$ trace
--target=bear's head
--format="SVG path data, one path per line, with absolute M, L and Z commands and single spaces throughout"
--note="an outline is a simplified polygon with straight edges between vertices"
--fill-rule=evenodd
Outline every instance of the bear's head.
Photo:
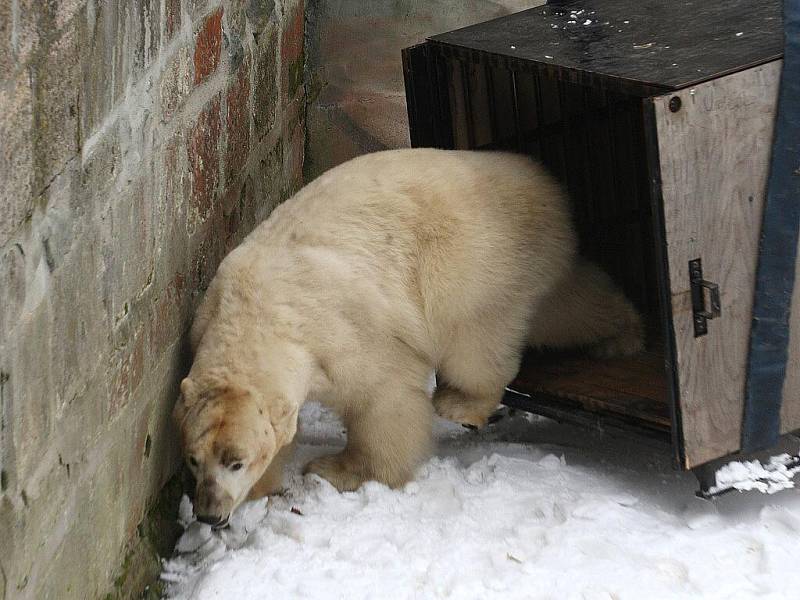
M 183 455 L 197 483 L 194 501 L 195 514 L 198 520 L 218 529 L 225 526 L 233 510 L 246 499 L 252 487 L 258 482 L 279 450 L 293 439 L 296 432 L 298 408 L 292 406 L 281 396 L 266 398 L 254 390 L 234 383 L 212 379 L 201 384 L 188 377 L 181 382 L 181 394 L 173 414 L 181 434 Z

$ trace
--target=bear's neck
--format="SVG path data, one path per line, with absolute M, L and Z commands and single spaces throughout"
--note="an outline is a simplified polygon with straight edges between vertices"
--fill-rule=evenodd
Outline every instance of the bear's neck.
M 264 402 L 269 402 L 272 397 L 281 396 L 297 407 L 304 403 L 309 393 L 313 362 L 303 347 L 292 340 L 271 333 L 257 327 L 236 333 L 215 331 L 212 326 L 203 338 L 198 348 L 192 367 L 192 373 L 214 372 L 214 376 L 257 390 Z

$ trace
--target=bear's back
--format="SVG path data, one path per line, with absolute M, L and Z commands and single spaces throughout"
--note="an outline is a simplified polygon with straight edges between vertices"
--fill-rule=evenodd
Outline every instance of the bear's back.
M 420 309 L 429 328 L 447 330 L 451 324 L 527 295 L 531 289 L 548 286 L 567 269 L 574 258 L 576 243 L 565 196 L 553 178 L 528 158 L 508 153 L 405 149 L 363 155 L 326 172 L 273 211 L 272 215 L 250 235 L 239 250 L 236 261 L 270 271 L 262 276 L 279 295 L 302 286 L 305 296 L 324 295 L 324 304 L 338 303 L 339 310 L 362 314 L 374 313 L 377 321 L 385 308 L 409 315 Z

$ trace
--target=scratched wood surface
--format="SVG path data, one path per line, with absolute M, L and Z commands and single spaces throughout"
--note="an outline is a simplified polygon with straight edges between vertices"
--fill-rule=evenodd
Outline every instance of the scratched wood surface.
M 759 237 L 781 62 L 776 61 L 654 99 L 675 343 L 685 467 L 690 468 L 740 449 L 747 355 Z M 694 338 L 688 267 L 688 261 L 701 257 L 704 278 L 720 285 L 723 316 L 708 322 L 708 335 Z M 670 112 L 669 104 L 672 97 L 680 96 L 682 104 L 678 112 Z
M 539 394 L 576 401 L 587 411 L 599 414 L 624 416 L 665 431 L 670 429 L 670 416 L 664 372 L 663 354 L 659 352 L 644 352 L 631 357 L 601 360 L 585 357 L 544 356 L 531 353 L 527 355 L 515 380 L 509 387 L 514 390 L 532 395 Z

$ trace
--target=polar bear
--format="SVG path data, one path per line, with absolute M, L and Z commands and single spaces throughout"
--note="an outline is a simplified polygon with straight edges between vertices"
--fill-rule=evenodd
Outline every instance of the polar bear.
M 433 412 L 460 423 L 480 427 L 500 401 L 506 384 L 515 376 L 525 346 L 591 346 L 599 355 L 632 352 L 642 348 L 642 324 L 634 307 L 599 269 L 577 257 L 577 241 L 565 195 L 558 183 L 530 158 L 506 153 L 404 148 L 364 155 L 326 172 L 280 206 L 223 260 L 197 312 L 190 335 L 194 361 L 175 410 L 187 461 L 198 482 L 196 509 L 199 517 L 215 525 L 223 524 L 232 510 L 250 494 L 264 494 L 276 480 L 274 460 L 295 436 L 299 407 L 308 399 L 318 400 L 340 414 L 348 432 L 345 451 L 313 460 L 305 467 L 342 490 L 353 490 L 369 479 L 400 487 L 431 450 Z M 433 370 L 439 383 L 432 399 L 426 389 Z

